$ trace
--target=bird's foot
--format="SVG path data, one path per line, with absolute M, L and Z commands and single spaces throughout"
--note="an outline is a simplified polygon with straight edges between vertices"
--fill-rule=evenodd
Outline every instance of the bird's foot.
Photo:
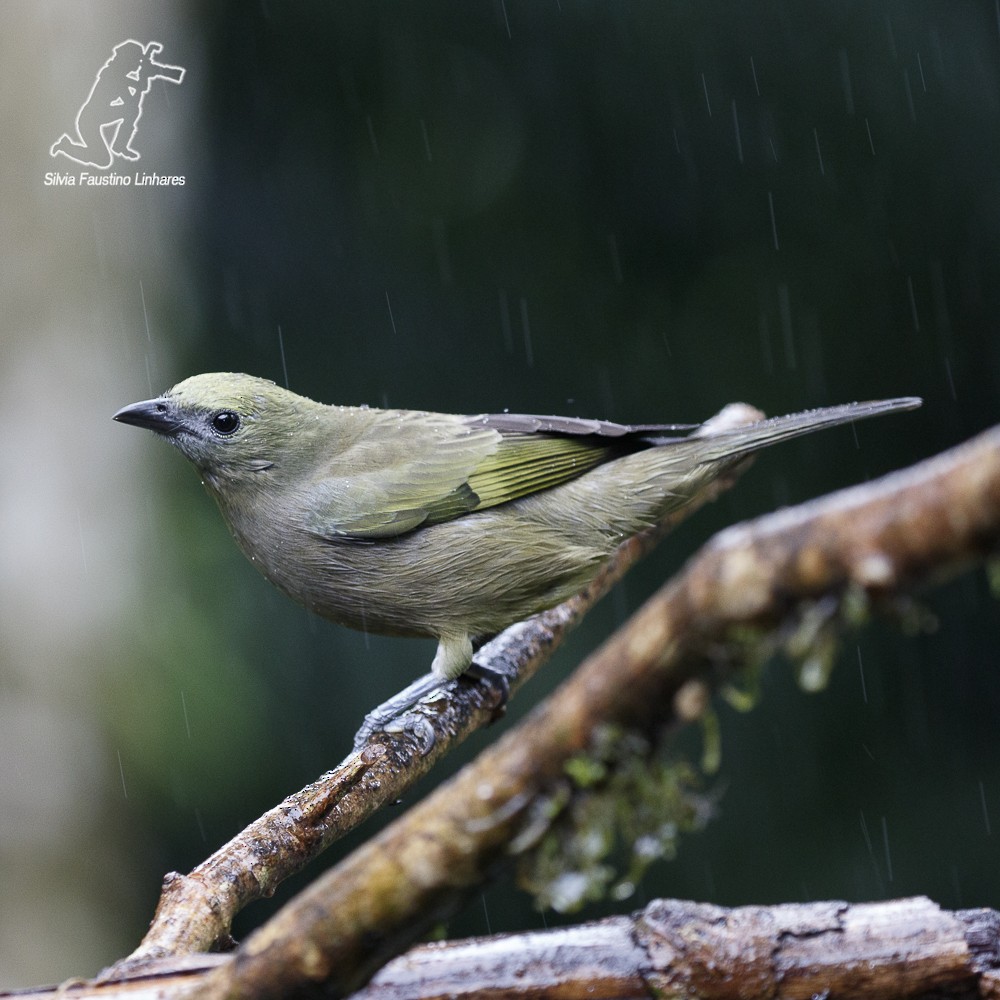
M 396 721 L 423 698 L 439 689 L 443 683 L 442 679 L 433 673 L 428 673 L 418 679 L 400 692 L 379 705 L 368 713 L 354 737 L 354 751 L 359 750 L 366 745 L 374 734 L 383 731 L 413 731 L 420 746 L 426 746 L 425 754 L 434 745 L 433 728 L 423 719 L 421 724 L 402 726 L 394 725 Z
M 418 713 L 409 711 L 424 698 L 439 691 L 447 682 L 434 673 L 428 673 L 368 713 L 354 737 L 354 751 L 360 750 L 380 731 L 390 735 L 407 734 L 414 740 L 423 755 L 431 751 L 436 740 L 434 726 Z M 464 675 L 471 682 L 482 685 L 488 690 L 487 699 L 492 709 L 491 723 L 505 715 L 511 685 L 505 674 L 473 661 Z

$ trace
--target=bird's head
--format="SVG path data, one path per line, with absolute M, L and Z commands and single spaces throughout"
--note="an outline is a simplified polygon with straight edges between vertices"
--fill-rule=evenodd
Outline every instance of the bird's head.
M 176 446 L 200 471 L 208 485 L 220 493 L 241 485 L 253 485 L 263 473 L 282 471 L 282 457 L 289 455 L 289 441 L 316 415 L 308 411 L 321 407 L 266 380 L 237 373 L 210 373 L 190 377 L 158 397 L 128 405 L 113 415 L 115 420 L 153 430 Z

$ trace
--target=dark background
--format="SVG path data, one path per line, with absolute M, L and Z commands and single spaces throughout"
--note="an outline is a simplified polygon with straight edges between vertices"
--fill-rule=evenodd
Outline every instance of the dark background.
M 924 409 L 789 444 L 762 457 L 736 490 L 682 528 L 605 602 L 513 705 L 505 721 L 471 741 L 464 758 L 486 745 L 561 678 L 711 534 L 726 524 L 905 466 L 993 424 L 1000 371 L 1000 29 L 990 2 L 579 3 L 509 3 L 170 5 L 170 22 L 143 6 L 143 22 L 94 18 L 92 43 L 74 52 L 76 89 L 51 112 L 57 132 L 106 49 L 123 37 L 157 37 L 188 74 L 183 84 L 149 94 L 143 167 L 187 178 L 180 190 L 33 193 L 45 212 L 72 205 L 100 240 L 126 212 L 145 222 L 131 255 L 96 272 L 89 292 L 104 300 L 115 356 L 97 385 L 67 383 L 94 410 L 105 467 L 124 470 L 138 548 L 123 556 L 131 584 L 87 662 L 102 661 L 86 691 L 103 770 L 94 836 L 114 830 L 117 856 L 92 883 L 99 913 L 109 883 L 117 917 L 107 949 L 128 950 L 142 934 L 165 870 L 187 871 L 259 813 L 340 760 L 364 711 L 427 668 L 434 643 L 360 636 L 308 616 L 253 573 L 183 460 L 154 440 L 106 420 L 115 409 L 202 370 L 250 371 L 323 401 L 471 412 L 507 409 L 640 421 L 700 421 L 735 399 L 775 413 L 858 399 L 921 394 Z M 677 860 L 655 865 L 630 903 L 593 907 L 584 917 L 631 907 L 659 894 L 729 904 L 838 897 L 857 901 L 925 893 L 946 907 L 1000 906 L 995 828 L 1000 828 L 996 604 L 980 569 L 924 596 L 938 628 L 917 636 L 881 622 L 844 641 L 828 690 L 807 696 L 784 660 L 766 668 L 759 706 L 744 716 L 721 704 L 723 753 L 718 814 L 705 832 L 684 839 Z M 503 881 L 450 923 L 453 936 L 542 925 L 530 899 Z M 241 916 L 239 933 L 264 917 L 270 903 Z M 30 183 L 50 168 L 33 148 Z M 169 125 L 184 138 L 153 145 Z

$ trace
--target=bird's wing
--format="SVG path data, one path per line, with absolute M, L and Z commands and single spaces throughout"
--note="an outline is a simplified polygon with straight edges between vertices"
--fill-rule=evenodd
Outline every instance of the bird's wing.
M 650 440 L 663 441 L 666 435 L 672 435 L 679 431 L 692 431 L 700 424 L 622 424 L 601 420 L 558 416 L 500 413 L 464 418 L 467 422 L 490 427 L 505 433 L 549 433 L 570 435 L 576 437 L 596 436 L 606 438 L 620 438 L 648 436 Z
M 663 433 L 681 428 L 674 426 L 629 426 L 596 421 L 505 414 L 468 417 L 400 411 L 373 411 L 373 420 L 366 432 L 320 469 L 308 487 L 301 508 L 306 529 L 322 537 L 370 539 L 402 535 L 424 524 L 437 523 L 557 486 L 618 455 L 664 441 Z

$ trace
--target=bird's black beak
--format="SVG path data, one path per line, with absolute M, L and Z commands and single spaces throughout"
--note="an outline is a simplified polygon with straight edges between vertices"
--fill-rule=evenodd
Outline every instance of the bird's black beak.
M 167 398 L 158 398 L 134 403 L 124 407 L 113 415 L 113 420 L 152 430 L 162 435 L 175 435 L 182 425 L 173 402 Z

